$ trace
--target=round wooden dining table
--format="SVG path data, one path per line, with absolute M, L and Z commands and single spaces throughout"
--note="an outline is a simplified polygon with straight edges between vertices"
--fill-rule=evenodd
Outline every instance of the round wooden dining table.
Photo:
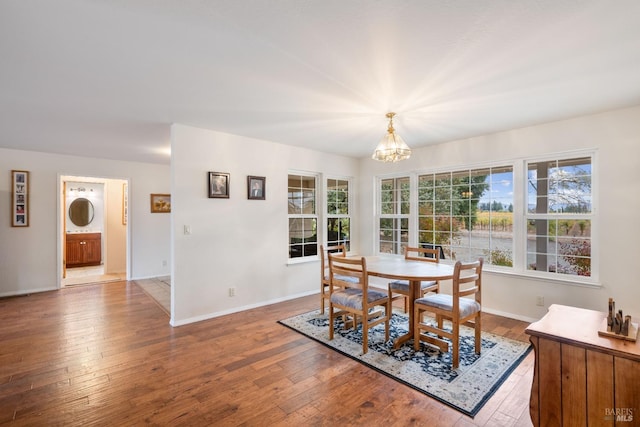
M 377 277 L 395 280 L 405 280 L 409 282 L 410 286 L 410 293 L 414 296 L 409 298 L 409 318 L 408 333 L 397 338 L 394 342 L 394 348 L 397 348 L 405 342 L 413 338 L 414 329 L 413 325 L 414 307 L 414 300 L 421 297 L 420 290 L 420 282 L 425 281 L 437 281 L 453 279 L 454 266 L 448 264 L 407 260 L 403 257 L 387 256 L 366 256 L 367 275 Z

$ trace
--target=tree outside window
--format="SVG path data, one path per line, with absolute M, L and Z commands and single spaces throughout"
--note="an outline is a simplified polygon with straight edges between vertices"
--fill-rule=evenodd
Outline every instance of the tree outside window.
M 333 246 L 343 244 L 348 251 L 350 248 L 350 233 L 351 221 L 349 209 L 349 181 L 345 179 L 326 179 L 327 199 L 327 246 Z

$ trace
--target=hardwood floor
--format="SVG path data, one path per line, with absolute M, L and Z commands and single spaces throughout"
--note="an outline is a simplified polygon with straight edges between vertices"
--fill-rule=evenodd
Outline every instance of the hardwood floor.
M 281 426 L 385 425 L 394 426 L 529 426 L 528 405 L 533 368 L 533 353 L 520 365 L 473 420 L 424 395 L 276 323 L 281 319 L 316 308 L 319 297 L 315 295 L 172 329 L 165 312 L 133 282 L 117 282 L 103 285 L 93 285 L 0 300 L 0 424 L 21 425 L 90 425 Z M 524 341 L 526 323 L 485 314 L 483 321 L 484 330 Z

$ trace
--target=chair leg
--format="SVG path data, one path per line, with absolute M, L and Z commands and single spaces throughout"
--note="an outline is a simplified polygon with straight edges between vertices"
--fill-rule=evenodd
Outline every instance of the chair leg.
M 323 314 L 325 313 L 325 299 L 323 290 L 321 290 L 320 300 L 321 298 L 320 306 L 321 308 L 320 313 Z
M 390 298 L 387 302 L 386 306 L 386 310 L 385 315 L 386 313 L 385 332 L 385 343 L 389 340 L 390 332 L 390 321 L 392 314 L 392 303 Z
M 443 329 L 443 322 L 444 320 L 442 316 L 440 315 L 436 315 L 437 324 L 437 328 L 441 330 Z M 438 338 L 443 338 L 443 336 L 439 334 L 438 333 Z
M 479 312 L 477 316 L 476 316 L 474 328 L 475 330 L 475 350 L 476 354 L 480 354 L 481 352 L 481 315 Z
M 366 315 L 362 315 L 362 329 L 363 349 L 363 354 L 366 354 L 368 350 L 368 319 Z
M 328 308 L 329 312 L 329 340 L 333 340 L 334 336 L 334 318 L 333 307 L 331 303 L 330 303 Z
M 407 313 L 408 309 L 408 296 L 404 296 L 403 298 L 404 304 L 404 312 Z
M 418 305 L 415 305 L 414 312 L 413 326 L 414 330 L 414 350 L 419 352 L 420 346 L 420 330 L 419 326 L 421 322 L 421 319 L 423 314 Z
M 457 321 L 453 321 L 452 324 L 452 369 L 457 369 L 459 365 L 459 344 L 460 340 L 459 333 L 460 326 Z

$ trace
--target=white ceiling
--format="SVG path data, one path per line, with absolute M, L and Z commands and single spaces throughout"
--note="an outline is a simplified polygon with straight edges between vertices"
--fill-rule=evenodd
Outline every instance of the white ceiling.
M 640 104 L 640 2 L 636 0 L 596 1 L 566 0 L 414 0 L 0 0 L 0 147 L 63 153 L 104 158 L 169 163 L 170 123 L 179 123 L 350 156 L 368 157 L 386 130 L 385 112 L 396 111 L 395 129 L 412 148 L 591 113 Z

